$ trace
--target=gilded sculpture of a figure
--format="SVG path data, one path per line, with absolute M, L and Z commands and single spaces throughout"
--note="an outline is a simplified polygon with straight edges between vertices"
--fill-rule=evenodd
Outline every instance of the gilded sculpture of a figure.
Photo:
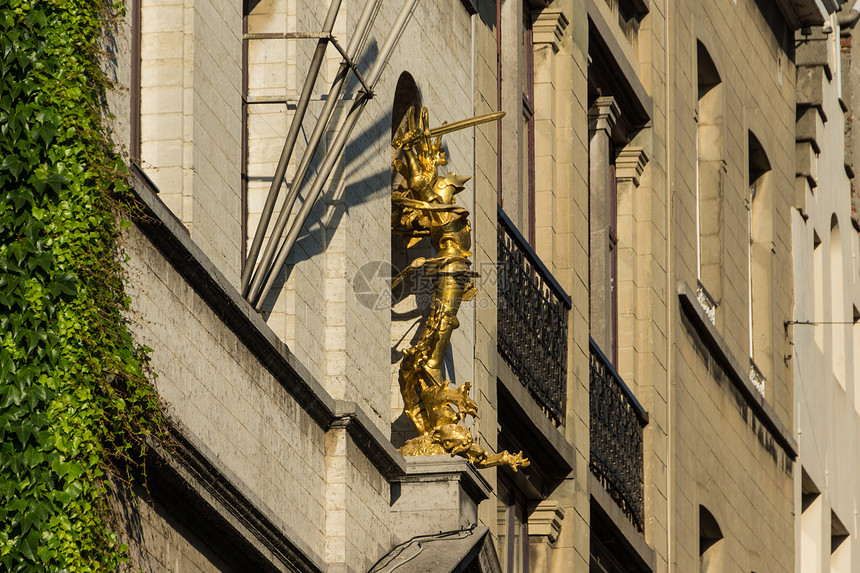
M 434 286 L 429 316 L 422 326 L 415 345 L 404 350 L 399 372 L 399 381 L 405 412 L 416 428 L 418 436 L 407 441 L 399 450 L 405 455 L 453 454 L 467 458 L 478 467 L 506 465 L 515 470 L 530 463 L 519 453 L 489 453 L 474 441 L 469 429 L 459 424 L 468 416 L 477 417 L 477 405 L 469 396 L 471 384 L 467 382 L 458 387 L 442 377 L 442 364 L 454 330 L 459 327 L 457 315 L 461 302 L 470 300 L 477 292 L 474 281 L 476 274 L 470 270 L 471 226 L 468 220 L 469 211 L 455 203 L 455 198 L 469 178 L 450 173 L 441 176 L 437 169 L 448 162 L 441 144 L 441 134 L 501 118 L 502 112 L 465 120 L 430 130 L 428 110 L 410 108 L 407 113 L 407 125 L 398 129 L 391 145 L 400 152 L 393 166 L 405 179 L 392 195 L 392 229 L 394 234 L 402 237 L 408 249 L 428 236 L 436 255 L 431 258 L 417 257 L 392 283 L 393 288 L 408 274 L 422 267 Z

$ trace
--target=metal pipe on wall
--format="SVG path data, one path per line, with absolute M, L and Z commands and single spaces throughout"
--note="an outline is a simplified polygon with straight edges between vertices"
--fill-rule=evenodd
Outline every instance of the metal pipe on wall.
M 325 132 L 329 125 L 337 103 L 339 102 L 351 69 L 349 61 L 343 61 L 330 89 L 324 105 L 296 172 L 270 238 L 260 263 L 254 274 L 249 287 L 243 285 L 243 294 L 252 304 L 262 284 L 268 276 L 271 265 L 298 195 L 305 181 L 310 165 Z M 362 48 L 368 35 L 372 18 L 381 0 L 368 0 L 361 14 L 354 33 L 346 50 L 349 59 L 354 60 Z
M 283 267 L 289 254 L 321 191 L 340 156 L 350 135 L 372 94 L 363 93 L 353 105 L 335 139 L 325 156 L 318 175 L 314 182 L 302 207 L 294 221 L 263 288 L 256 300 L 248 299 L 254 304 L 256 309 L 260 310 L 263 302 L 273 286 L 280 271 Z M 379 56 L 367 78 L 367 82 L 372 89 L 378 80 L 399 38 L 406 26 L 418 0 L 406 0 L 393 26 L 380 51 Z
M 281 186 L 312 94 L 338 13 L 342 0 L 332 0 L 326 15 L 321 34 L 314 52 L 295 113 L 292 120 L 266 200 L 257 229 L 242 272 L 241 283 L 243 297 L 247 294 L 253 270 L 280 191 Z

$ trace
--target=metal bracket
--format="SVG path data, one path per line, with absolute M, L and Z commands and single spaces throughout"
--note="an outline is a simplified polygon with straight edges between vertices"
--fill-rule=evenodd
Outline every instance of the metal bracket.
M 335 36 L 329 33 L 310 33 L 291 32 L 287 33 L 247 33 L 243 34 L 243 39 L 250 40 L 283 39 L 312 39 L 323 40 L 331 43 L 340 54 L 347 65 L 352 71 L 363 87 L 362 91 L 367 94 L 369 98 L 373 98 L 375 94 L 360 72 L 356 63 L 348 55 L 346 51 L 337 40 Z
M 321 39 L 329 41 L 333 39 L 332 34 L 322 33 L 314 33 L 292 32 L 286 33 L 270 32 L 264 32 L 262 33 L 247 33 L 243 34 L 243 39 L 252 40 L 275 39 Z

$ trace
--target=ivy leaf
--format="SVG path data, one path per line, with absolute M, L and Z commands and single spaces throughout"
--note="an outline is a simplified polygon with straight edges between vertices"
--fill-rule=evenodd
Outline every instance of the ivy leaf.
M 21 552 L 28 560 L 35 561 L 36 557 L 35 553 L 38 546 L 39 532 L 36 530 L 31 530 L 27 536 L 21 539 L 19 544 L 20 546 Z
M 74 274 L 66 272 L 56 274 L 53 280 L 49 287 L 49 290 L 54 297 L 58 296 L 62 294 L 72 297 L 76 296 L 78 291 L 76 285 L 77 279 Z

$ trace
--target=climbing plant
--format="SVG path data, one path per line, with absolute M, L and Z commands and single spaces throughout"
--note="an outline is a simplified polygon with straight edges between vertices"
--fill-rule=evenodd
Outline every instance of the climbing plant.
M 112 24 L 118 8 L 98 0 L 0 0 L 0 287 L 0 569 L 8 571 L 110 571 L 122 566 L 127 552 L 116 537 L 109 493 L 112 485 L 131 476 L 134 460 L 141 459 L 147 435 L 160 436 L 163 423 L 158 400 L 145 375 L 145 354 L 135 345 L 122 314 L 129 302 L 124 294 L 118 246 L 120 209 L 128 193 L 124 162 L 113 152 L 104 121 L 104 96 L 110 85 L 99 66 L 101 32 Z

